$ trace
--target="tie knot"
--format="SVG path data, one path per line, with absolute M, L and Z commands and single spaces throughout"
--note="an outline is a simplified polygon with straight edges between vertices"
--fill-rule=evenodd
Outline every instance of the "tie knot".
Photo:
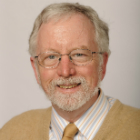
M 75 135 L 78 131 L 78 129 L 75 125 L 74 123 L 69 123 L 64 130 L 64 132 L 62 140 L 73 140 L 73 139 Z

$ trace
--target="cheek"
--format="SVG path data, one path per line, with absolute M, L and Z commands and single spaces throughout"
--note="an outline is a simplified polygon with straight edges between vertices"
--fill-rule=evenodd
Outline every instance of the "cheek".
M 40 78 L 42 85 L 47 84 L 49 84 L 54 78 L 54 74 L 53 70 L 49 70 L 42 68 L 44 69 L 40 68 L 42 69 L 39 69 L 40 74 Z
M 98 65 L 99 64 L 92 65 L 94 64 L 89 64 L 91 65 L 87 65 L 80 68 L 79 66 L 79 70 L 76 71 L 78 71 L 78 75 L 81 76 L 83 76 L 85 79 L 86 77 L 86 79 L 88 83 L 91 87 L 96 87 L 98 83 L 99 78 Z
M 83 76 L 87 79 L 89 80 L 96 79 L 98 76 L 98 69 L 95 67 L 91 66 L 87 66 L 82 68 L 78 71 L 79 75 Z

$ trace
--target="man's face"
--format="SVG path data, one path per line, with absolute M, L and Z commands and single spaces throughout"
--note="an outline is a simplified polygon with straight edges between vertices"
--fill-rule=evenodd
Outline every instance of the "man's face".
M 71 111 L 76 109 L 84 105 L 93 96 L 97 93 L 97 90 L 100 78 L 102 79 L 104 77 L 100 77 L 99 73 L 99 68 L 99 59 L 97 53 L 93 58 L 93 59 L 90 63 L 84 66 L 77 66 L 73 64 L 70 60 L 68 55 L 63 55 L 60 62 L 57 67 L 49 69 L 43 67 L 38 64 L 38 71 L 40 78 L 37 77 L 37 71 L 34 66 L 33 61 L 32 62 L 33 67 L 35 72 L 37 81 L 39 82 L 46 93 L 52 102 L 52 104 L 56 104 L 56 105 L 64 110 Z M 98 52 L 97 45 L 94 40 L 95 36 L 94 35 L 94 28 L 88 18 L 80 14 L 76 14 L 67 19 L 62 19 L 56 22 L 54 20 L 50 20 L 50 21 L 41 25 L 38 35 L 37 54 L 38 55 L 41 53 L 51 51 L 56 52 L 62 54 L 68 54 L 72 51 L 76 49 L 88 49 L 94 52 Z

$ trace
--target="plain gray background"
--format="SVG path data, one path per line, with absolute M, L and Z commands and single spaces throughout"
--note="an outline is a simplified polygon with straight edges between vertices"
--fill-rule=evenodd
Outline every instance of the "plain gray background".
M 30 64 L 30 57 L 28 53 L 28 39 L 33 26 L 33 22 L 37 16 L 46 5 L 56 2 L 79 2 L 82 4 L 88 5 L 95 9 L 98 12 L 99 16 L 109 24 L 110 32 L 110 46 L 112 53 L 109 59 L 106 76 L 102 83 L 102 88 L 105 94 L 113 97 L 118 99 L 124 103 L 132 106 L 140 108 L 140 41 L 140 0 L 64 0 L 66 1 L 58 0 L 0 0 L 0 128 L 10 119 L 14 116 L 28 110 L 40 108 L 45 108 L 51 105 L 47 99 L 43 91 L 39 87 L 35 79 L 33 71 Z

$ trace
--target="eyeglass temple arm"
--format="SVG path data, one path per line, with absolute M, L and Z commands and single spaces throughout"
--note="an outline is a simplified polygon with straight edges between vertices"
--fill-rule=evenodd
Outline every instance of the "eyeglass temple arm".
M 38 56 L 34 56 L 34 58 L 38 58 Z
M 92 52 L 92 54 L 98 53 L 99 54 L 103 54 L 105 52 Z

